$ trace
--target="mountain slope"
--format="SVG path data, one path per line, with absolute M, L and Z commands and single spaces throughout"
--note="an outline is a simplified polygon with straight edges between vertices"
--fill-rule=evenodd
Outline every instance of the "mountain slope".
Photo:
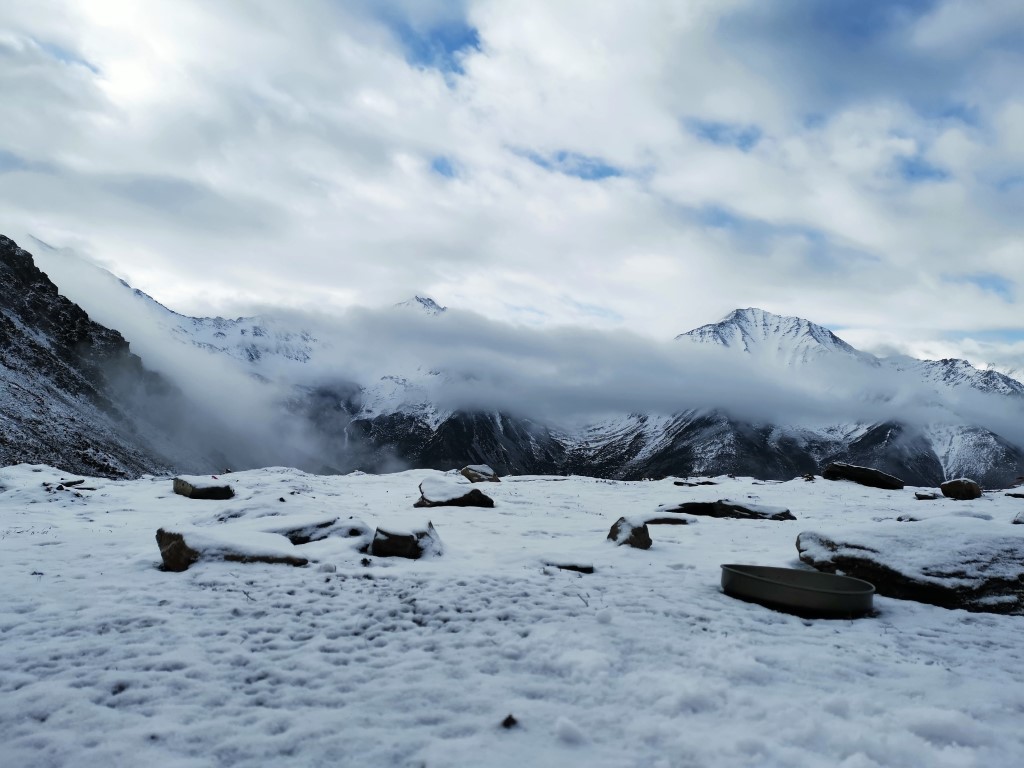
M 167 470 L 172 463 L 139 431 L 137 418 L 124 403 L 137 397 L 163 397 L 172 391 L 164 381 L 144 369 L 140 359 L 131 353 L 122 335 L 93 322 L 83 310 L 59 294 L 55 285 L 36 268 L 31 256 L 6 237 L 0 236 L 0 377 L 0 464 L 49 463 L 74 473 L 122 477 Z

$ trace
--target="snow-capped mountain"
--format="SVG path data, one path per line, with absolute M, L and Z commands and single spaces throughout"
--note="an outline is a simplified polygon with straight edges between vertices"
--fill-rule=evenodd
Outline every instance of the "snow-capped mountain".
M 461 319 L 425 296 L 397 304 L 398 314 L 365 315 L 363 322 L 388 324 L 392 342 L 413 339 L 413 346 L 381 347 L 372 326 L 347 326 L 344 333 L 371 338 L 370 347 L 351 347 L 336 328 L 297 314 L 236 318 L 193 318 L 178 314 L 106 273 L 69 280 L 66 290 L 101 321 L 119 328 L 147 364 L 180 384 L 190 398 L 233 424 L 246 451 L 226 454 L 225 461 L 237 467 L 271 463 L 296 465 L 316 471 L 385 470 L 407 467 L 446 469 L 469 463 L 487 463 L 506 473 L 571 473 L 626 479 L 671 475 L 734 473 L 775 480 L 818 471 L 829 460 L 873 465 L 918 485 L 936 484 L 948 477 L 968 475 L 991 487 L 1009 484 L 1024 472 L 1024 442 L 1002 428 L 1022 422 L 1024 384 L 995 370 L 980 370 L 961 360 L 923 361 L 906 358 L 879 358 L 858 350 L 821 325 L 752 308 L 735 310 L 719 322 L 677 336 L 678 350 L 712 350 L 717 358 L 694 357 L 694 366 L 729 359 L 736 367 L 714 373 L 720 382 L 770 373 L 775 384 L 793 389 L 792 403 L 826 390 L 831 398 L 811 419 L 772 409 L 772 399 L 758 406 L 756 418 L 710 395 L 705 405 L 606 415 L 582 424 L 519 401 L 508 409 L 478 394 L 492 385 L 493 359 L 514 355 L 509 371 L 536 362 L 512 329 L 494 336 L 514 349 L 485 348 L 486 357 L 436 364 L 432 356 L 452 350 L 418 345 L 441 337 L 449 345 L 474 332 L 472 315 Z M 439 337 L 429 332 L 452 324 L 457 333 Z M 104 290 L 82 289 L 93 279 L 101 281 Z M 764 396 L 757 388 L 743 391 L 754 401 Z M 376 369 L 352 354 L 374 356 Z
M 702 326 L 676 336 L 677 341 L 713 345 L 736 350 L 761 358 L 770 358 L 790 366 L 803 364 L 826 357 L 842 355 L 860 360 L 867 364 L 876 364 L 875 357 L 857 350 L 824 327 L 800 318 L 780 316 L 757 308 L 736 309 L 719 322 Z
M 394 305 L 398 308 L 414 310 L 430 316 L 437 316 L 446 311 L 447 307 L 441 306 L 430 297 L 422 297 L 417 295 L 410 299 Z

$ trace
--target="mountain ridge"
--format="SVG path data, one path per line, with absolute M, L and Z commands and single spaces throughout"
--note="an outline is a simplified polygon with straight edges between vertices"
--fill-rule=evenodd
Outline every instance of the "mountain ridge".
M 818 471 L 824 462 L 837 459 L 869 464 L 901 476 L 911 484 L 933 485 L 951 475 L 970 474 L 989 486 L 1007 484 L 1024 472 L 1024 450 L 1011 440 L 956 413 L 950 392 L 969 392 L 1018 404 L 1024 385 L 995 371 L 980 371 L 964 361 L 921 361 L 881 358 L 857 350 L 828 329 L 801 318 L 781 316 L 756 308 L 736 309 L 720 321 L 679 335 L 675 339 L 725 351 L 757 366 L 779 366 L 780 375 L 796 381 L 806 378 L 805 370 L 827 370 L 842 361 L 842 372 L 880 373 L 933 392 L 935 422 L 917 426 L 894 419 L 844 418 L 809 426 L 787 423 L 784 415 L 754 423 L 715 406 L 679 408 L 676 412 L 620 414 L 572 428 L 532 417 L 526 408 L 516 415 L 499 410 L 459 409 L 457 402 L 441 406 L 435 397 L 453 385 L 476 379 L 472 374 L 412 362 L 371 380 L 352 374 L 309 379 L 327 358 L 337 357 L 330 338 L 273 318 L 188 318 L 110 276 L 133 296 L 122 317 L 132 323 L 143 302 L 158 320 L 148 332 L 157 336 L 159 344 L 183 344 L 235 366 L 258 383 L 285 387 L 278 402 L 282 414 L 311 436 L 311 466 L 331 471 L 378 471 L 409 466 L 442 469 L 468 463 L 489 463 L 501 472 L 558 474 L 571 473 L 626 479 L 671 475 L 735 473 L 776 480 Z M 400 304 L 434 317 L 447 310 L 429 298 L 416 297 Z M 262 454 L 274 461 L 274 438 L 270 437 Z M 877 394 L 861 393 L 866 413 Z

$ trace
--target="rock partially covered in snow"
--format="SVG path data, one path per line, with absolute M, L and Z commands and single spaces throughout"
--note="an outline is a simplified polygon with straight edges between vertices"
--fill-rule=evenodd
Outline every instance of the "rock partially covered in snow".
M 428 522 L 425 528 L 417 531 L 405 532 L 377 528 L 369 547 L 368 554 L 379 557 L 400 557 L 410 559 L 418 559 L 428 556 L 438 556 L 442 554 L 443 547 L 439 536 L 432 523 Z
M 234 498 L 234 491 L 230 485 L 214 476 L 179 476 L 173 479 L 173 492 L 193 499 L 225 500 Z
M 468 465 L 461 470 L 460 474 L 472 483 L 485 482 L 500 482 L 498 475 L 489 465 L 482 464 L 476 465 Z
M 792 520 L 796 519 L 787 508 L 783 507 L 759 505 L 739 502 L 728 499 L 722 499 L 714 502 L 686 502 L 675 506 L 663 505 L 659 508 L 659 512 L 678 513 L 719 518 L 748 519 L 775 520 Z
M 421 497 L 413 506 L 418 507 L 457 506 L 469 506 L 489 508 L 494 507 L 494 501 L 478 489 L 469 487 L 467 483 L 454 481 L 443 478 L 428 478 L 420 483 L 419 488 Z
M 214 532 L 204 529 L 185 527 L 175 530 L 157 529 L 156 538 L 161 554 L 163 571 L 183 572 L 200 559 L 223 560 L 246 563 L 257 562 L 306 566 L 309 560 L 294 553 L 294 545 L 283 536 L 271 533 L 235 530 L 228 532 Z
M 902 490 L 905 482 L 896 477 L 872 468 L 838 462 L 833 462 L 826 467 L 822 474 L 823 478 L 829 480 L 847 480 L 866 486 L 889 490 Z
M 801 561 L 830 574 L 837 572 L 872 582 L 880 595 L 952 608 L 1007 614 L 1024 614 L 1024 531 L 1016 533 L 1010 528 L 963 517 L 946 517 L 917 522 L 913 526 L 879 523 L 871 527 L 847 529 L 840 534 L 806 531 L 797 536 L 797 547 Z
M 643 520 L 621 517 L 613 524 L 607 537 L 608 540 L 613 541 L 617 546 L 626 545 L 635 548 L 648 550 L 653 544 L 647 525 Z
M 947 481 L 940 485 L 940 489 L 944 496 L 957 500 L 972 500 L 982 497 L 982 490 L 978 483 L 973 480 L 965 478 L 960 478 Z

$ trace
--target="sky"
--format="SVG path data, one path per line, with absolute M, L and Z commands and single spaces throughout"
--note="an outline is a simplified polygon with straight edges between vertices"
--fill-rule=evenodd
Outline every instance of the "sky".
M 666 339 L 748 305 L 817 321 L 861 349 L 1024 366 L 1024 9 L 1019 0 L 703 0 L 652 2 L 413 0 L 196 1 L 8 0 L 0 8 L 0 230 L 33 251 L 29 237 L 82 254 L 183 314 L 235 316 L 280 307 L 328 312 L 389 305 L 415 294 L 500 322 L 551 330 L 567 326 Z

